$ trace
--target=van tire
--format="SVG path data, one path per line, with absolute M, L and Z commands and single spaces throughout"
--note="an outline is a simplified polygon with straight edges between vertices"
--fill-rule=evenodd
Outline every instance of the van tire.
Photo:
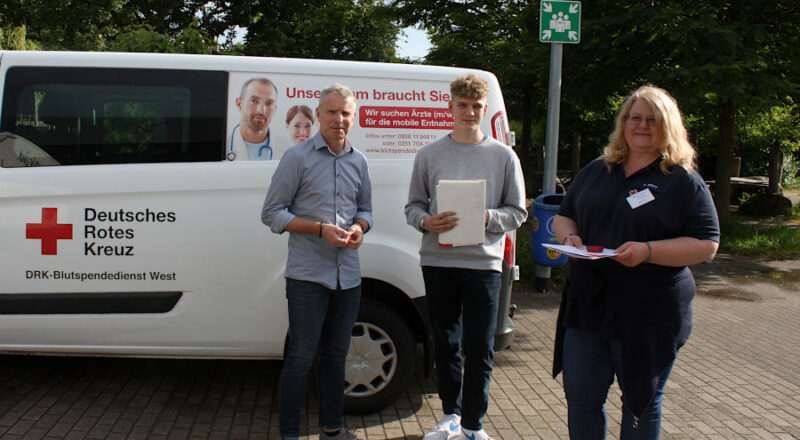
M 414 373 L 415 358 L 415 342 L 411 331 L 407 323 L 396 311 L 384 304 L 370 299 L 363 299 L 357 319 L 354 325 L 350 348 L 347 357 L 345 375 L 345 394 L 344 403 L 345 411 L 349 413 L 363 413 L 376 411 L 391 405 L 403 391 Z

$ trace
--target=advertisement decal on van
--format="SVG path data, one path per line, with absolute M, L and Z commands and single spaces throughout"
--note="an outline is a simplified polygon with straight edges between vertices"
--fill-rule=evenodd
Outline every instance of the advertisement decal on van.
M 131 211 L 123 209 L 105 210 L 89 207 L 83 209 L 82 224 L 78 225 L 78 235 L 74 234 L 75 224 L 63 219 L 59 223 L 57 207 L 41 207 L 41 222 L 25 222 L 25 239 L 30 240 L 40 240 L 40 255 L 59 255 L 59 240 L 83 239 L 82 256 L 132 257 L 136 255 L 134 239 L 137 235 L 136 225 L 146 223 L 158 224 L 173 223 L 177 220 L 176 212 L 154 211 L 147 208 L 140 211 Z M 64 280 L 142 280 L 175 281 L 177 277 L 175 272 L 151 271 L 147 272 L 127 273 L 123 271 L 110 272 L 106 271 L 94 272 L 75 271 L 62 268 L 39 269 L 25 268 L 25 279 Z M 80 253 L 80 248 L 71 247 L 69 251 L 61 252 L 64 257 L 71 258 Z
M 73 224 L 59 224 L 57 220 L 58 212 L 58 208 L 46 208 L 42 207 L 41 223 L 26 223 L 26 239 L 37 239 L 41 240 L 41 255 L 57 255 L 57 241 L 60 239 L 73 239 Z
M 318 129 L 315 112 L 322 90 L 336 81 L 352 88 L 358 106 L 356 122 L 348 136 L 349 140 L 370 159 L 412 159 L 421 147 L 449 133 L 454 126 L 448 107 L 450 97 L 446 82 L 438 86 L 429 82 L 404 81 L 404 86 L 398 86 L 398 82 L 387 79 L 365 78 L 343 78 L 338 80 L 316 76 L 266 73 L 230 73 L 229 84 L 228 129 L 226 160 L 279 160 L 285 151 L 313 135 Z

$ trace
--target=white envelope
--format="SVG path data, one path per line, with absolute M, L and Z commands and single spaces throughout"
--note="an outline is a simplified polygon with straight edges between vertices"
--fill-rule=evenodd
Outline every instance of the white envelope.
M 439 245 L 444 246 L 461 246 L 482 244 L 485 239 L 485 212 L 486 180 L 440 180 L 437 186 L 437 208 L 439 213 L 447 211 L 455 211 L 459 220 L 457 226 L 449 231 L 439 234 Z

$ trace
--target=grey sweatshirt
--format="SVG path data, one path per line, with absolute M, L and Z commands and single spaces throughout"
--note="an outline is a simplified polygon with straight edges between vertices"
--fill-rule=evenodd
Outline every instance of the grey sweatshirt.
M 408 224 L 423 232 L 420 254 L 422 266 L 429 266 L 501 271 L 504 246 L 504 233 L 518 228 L 526 218 L 524 180 L 519 160 L 512 148 L 488 137 L 478 144 L 461 144 L 451 139 L 448 135 L 422 148 L 416 155 L 405 212 Z M 480 245 L 452 247 L 439 247 L 437 234 L 424 231 L 419 227 L 421 218 L 438 213 L 436 203 L 436 185 L 441 180 L 480 180 L 486 180 L 486 205 L 489 215 L 484 244 Z

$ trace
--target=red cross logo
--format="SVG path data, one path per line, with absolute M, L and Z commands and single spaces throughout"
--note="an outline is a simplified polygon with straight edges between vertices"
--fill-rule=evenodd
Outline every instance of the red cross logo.
M 57 223 L 57 208 L 42 208 L 42 223 L 26 223 L 26 239 L 41 239 L 41 251 L 42 255 L 57 255 L 57 239 L 72 239 L 72 224 L 61 224 Z

